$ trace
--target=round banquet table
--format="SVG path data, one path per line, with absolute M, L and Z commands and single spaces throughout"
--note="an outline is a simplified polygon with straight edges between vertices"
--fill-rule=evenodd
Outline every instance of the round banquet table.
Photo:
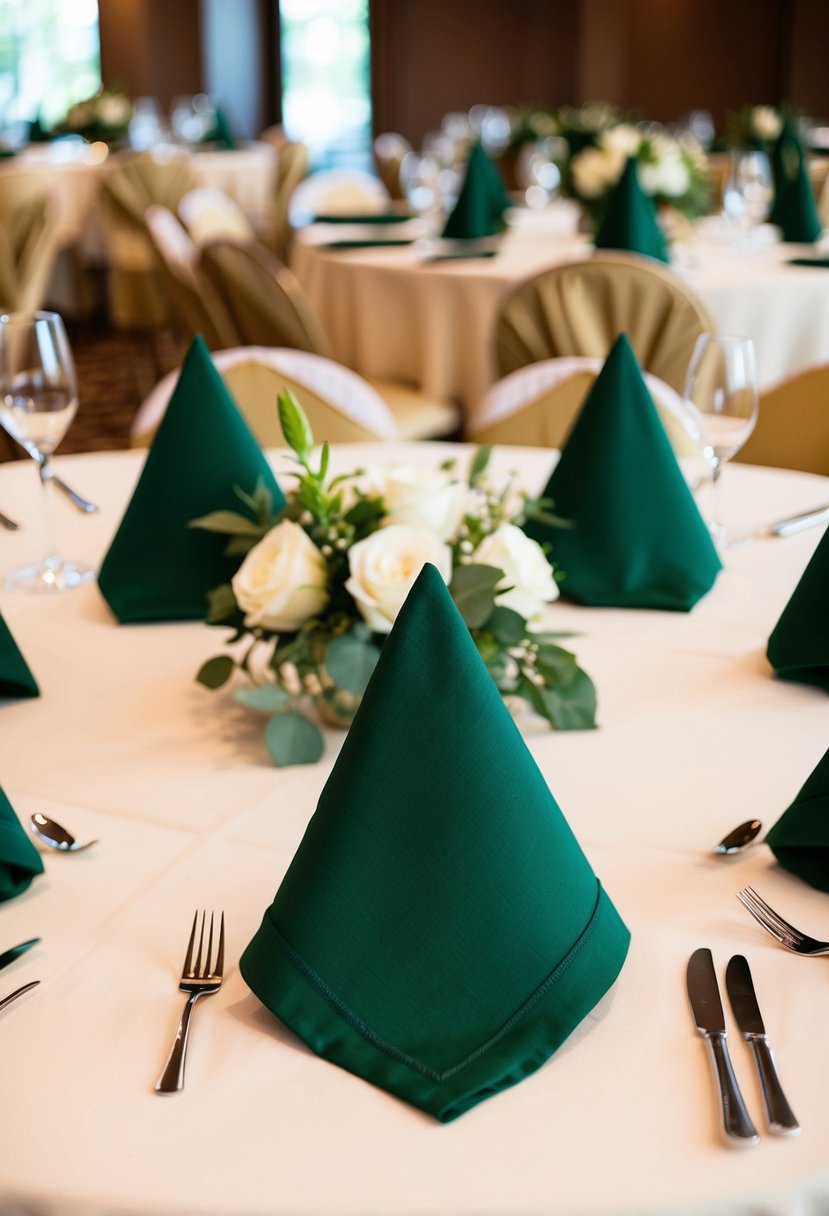
M 822 533 L 816 529 L 730 551 L 714 589 L 690 614 L 588 609 L 557 602 L 546 613 L 549 627 L 576 632 L 571 644 L 599 688 L 599 730 L 556 735 L 531 717 L 521 719 L 527 743 L 594 868 L 633 934 L 630 955 L 614 988 L 549 1062 L 523 1082 L 445 1125 L 313 1055 L 247 990 L 236 964 L 290 862 L 342 741 L 327 731 L 325 757 L 315 766 L 278 770 L 267 761 L 260 718 L 194 683 L 194 673 L 226 635 L 196 623 L 118 627 L 94 584 L 53 598 L 0 591 L 0 609 L 42 687 L 41 698 L 0 703 L 0 782 L 22 821 L 40 810 L 99 843 L 81 855 L 46 855 L 46 871 L 25 893 L 0 906 L 0 950 L 38 934 L 44 941 L 0 976 L 0 996 L 32 978 L 43 982 L 0 1016 L 0 1067 L 7 1111 L 0 1140 L 0 1211 L 30 1216 L 177 1213 L 546 1216 L 812 1216 L 829 1208 L 829 1037 L 825 1032 L 829 982 L 825 961 L 789 955 L 759 929 L 734 898 L 747 883 L 815 935 L 829 935 L 828 899 L 779 868 L 763 846 L 733 861 L 713 857 L 709 848 L 729 827 L 753 815 L 770 825 L 791 800 L 827 747 L 829 703 L 822 690 L 774 681 L 764 656 L 766 640 Z M 721 981 L 730 954 L 747 954 L 790 1102 L 804 1127 L 798 1140 L 763 1135 L 759 1147 L 737 1154 L 722 1145 L 706 1048 L 693 1028 L 684 981 L 687 958 L 699 946 L 711 947 Z M 152 1092 L 180 1012 L 178 973 L 194 907 L 224 907 L 229 932 L 224 987 L 195 1013 L 184 1092 L 163 1098 Z M 61 498 L 56 502 L 64 554 L 98 563 L 140 472 L 142 452 L 59 458 L 57 471 L 103 506 L 98 517 L 81 517 Z M 829 501 L 829 479 L 740 465 L 725 473 L 726 519 L 740 528 Z M 39 553 L 37 476 L 27 462 L 0 467 L 0 508 L 25 525 L 18 533 L 0 532 L 0 561 L 6 570 Z M 332 464 L 343 471 L 367 460 L 436 464 L 449 445 L 335 448 Z M 535 489 L 544 483 L 551 453 L 503 448 L 494 457 Z M 760 1132 L 766 1131 L 749 1055 L 728 1015 L 735 1068 Z M 288 462 L 272 453 L 280 476 Z
M 491 345 L 501 301 L 517 283 L 555 265 L 591 256 L 592 245 L 574 230 L 571 210 L 553 207 L 547 212 L 516 211 L 494 258 L 429 262 L 423 246 L 328 250 L 323 247 L 328 240 L 371 234 L 354 226 L 313 225 L 299 233 L 292 250 L 292 266 L 328 334 L 336 358 L 366 377 L 413 383 L 430 395 L 460 400 L 470 423 L 484 394 L 497 377 Z M 718 222 L 699 224 L 688 247 L 677 246 L 675 269 L 704 300 L 719 331 L 754 338 L 760 384 L 764 388 L 805 367 L 829 359 L 829 270 L 786 265 L 790 257 L 815 255 L 815 248 L 759 241 L 753 253 L 737 247 Z M 401 237 L 404 226 L 396 225 L 388 234 Z

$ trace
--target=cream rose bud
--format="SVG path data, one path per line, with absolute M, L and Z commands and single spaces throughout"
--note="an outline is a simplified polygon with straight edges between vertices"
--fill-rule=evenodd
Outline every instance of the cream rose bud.
M 451 549 L 429 528 L 394 524 L 376 531 L 349 549 L 350 576 L 345 585 L 363 618 L 372 630 L 379 633 L 388 633 L 413 584 L 426 563 L 432 563 L 448 585 L 453 568 Z
M 382 495 L 387 512 L 383 527 L 399 524 L 429 528 L 442 540 L 447 540 L 454 536 L 464 516 L 468 492 L 466 485 L 440 470 L 426 470 L 403 467 L 391 467 L 386 473 L 379 491 Z
M 559 593 L 550 564 L 540 546 L 515 525 L 503 523 L 480 543 L 470 559 L 472 563 L 495 567 L 504 571 L 504 577 L 496 587 L 511 588 L 496 596 L 496 603 L 515 611 L 528 621 L 540 614 L 543 604 L 556 599 Z
M 245 626 L 258 626 L 280 632 L 293 632 L 307 620 L 321 611 L 328 600 L 326 563 L 318 548 L 299 525 L 290 521 L 284 521 L 271 530 L 251 549 L 232 581 L 232 588 L 239 607 L 245 614 Z

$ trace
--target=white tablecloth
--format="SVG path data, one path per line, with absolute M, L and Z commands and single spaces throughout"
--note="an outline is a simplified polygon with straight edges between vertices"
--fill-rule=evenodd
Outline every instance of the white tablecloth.
M 0 1062 L 5 1108 L 0 1146 L 0 1212 L 94 1216 L 128 1213 L 289 1213 L 616 1216 L 816 1216 L 829 1210 L 827 963 L 789 955 L 764 935 L 733 898 L 749 882 L 799 925 L 829 936 L 828 899 L 778 868 L 763 846 L 730 863 L 707 851 L 726 829 L 754 814 L 770 826 L 798 789 L 829 743 L 829 702 L 824 691 L 773 681 L 764 656 L 765 641 L 820 536 L 816 530 L 730 552 L 716 586 L 690 615 L 551 606 L 549 625 L 578 632 L 571 644 L 599 687 L 599 730 L 560 735 L 527 721 L 526 740 L 595 869 L 633 933 L 630 956 L 615 987 L 554 1058 L 530 1078 L 445 1126 L 311 1054 L 248 992 L 236 965 L 293 855 L 341 742 L 332 732 L 321 764 L 278 771 L 266 760 L 261 719 L 193 682 L 200 663 L 220 650 L 223 633 L 195 623 L 117 627 L 94 585 L 51 599 L 0 591 L 0 609 L 42 686 L 41 699 L 0 703 L 0 782 L 22 819 L 40 810 L 101 843 L 81 855 L 47 855 L 46 870 L 23 895 L 0 906 L 0 949 L 40 933 L 43 943 L 0 975 L 0 995 L 35 977 L 42 985 L 0 1016 Z M 764 1138 L 756 1149 L 735 1154 L 721 1144 L 706 1052 L 692 1025 L 683 979 L 688 956 L 703 944 L 712 948 L 720 977 L 732 952 L 747 954 L 790 1100 L 804 1128 L 799 1140 Z M 194 907 L 226 909 L 229 963 L 221 992 L 195 1010 L 185 1092 L 166 1098 L 152 1092 L 179 1015 L 177 977 Z M 98 563 L 138 475 L 141 453 L 65 457 L 57 466 L 69 481 L 104 506 L 99 517 L 80 517 L 62 498 L 57 501 L 64 553 Z M 740 466 L 724 474 L 727 522 L 739 527 L 829 501 L 826 479 Z M 35 468 L 21 464 L 0 467 L 0 508 L 26 525 L 18 534 L 0 533 L 0 563 L 5 570 L 39 553 Z M 544 482 L 551 455 L 516 450 L 496 456 L 534 488 Z M 734 1064 L 753 1116 L 765 1128 L 747 1046 L 731 1033 Z M 373 448 L 374 459 L 439 460 L 444 446 Z M 366 461 L 365 448 L 334 452 L 339 469 Z
M 303 231 L 293 246 L 292 265 L 331 340 L 336 358 L 368 378 L 412 382 L 429 394 L 460 399 L 469 418 L 496 376 L 491 345 L 502 299 L 520 281 L 554 265 L 588 256 L 593 248 L 584 238 L 562 230 L 557 218 L 527 214 L 505 236 L 495 259 L 424 263 L 421 247 L 327 251 L 317 246 L 323 241 L 348 234 L 320 224 Z M 742 334 L 755 339 L 760 385 L 766 387 L 800 368 L 829 360 L 829 271 L 785 265 L 786 259 L 816 250 L 778 243 L 749 253 L 722 239 L 699 235 L 689 249 L 677 248 L 677 270 L 705 301 L 720 332 Z

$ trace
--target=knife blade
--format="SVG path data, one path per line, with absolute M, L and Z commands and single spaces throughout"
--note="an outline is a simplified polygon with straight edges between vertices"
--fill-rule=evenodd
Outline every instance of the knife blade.
M 36 937 L 20 944 L 0 954 L 0 971 L 41 941 L 41 937 Z
M 759 1136 L 748 1113 L 736 1080 L 726 1043 L 727 1035 L 722 1005 L 711 953 L 708 948 L 700 948 L 692 954 L 687 967 L 687 989 L 697 1030 L 704 1036 L 710 1052 L 717 1083 L 723 1130 L 731 1141 L 747 1146 L 759 1143 Z
M 730 959 L 726 972 L 726 985 L 735 1019 L 743 1037 L 751 1046 L 763 1094 L 770 1131 L 788 1136 L 799 1134 L 800 1126 L 785 1096 L 777 1074 L 775 1063 L 757 1001 L 752 978 L 747 960 L 740 954 Z
M 30 991 L 41 982 L 38 980 L 34 980 L 23 985 L 4 998 L 0 1000 L 0 1012 L 8 1006 L 21 996 Z

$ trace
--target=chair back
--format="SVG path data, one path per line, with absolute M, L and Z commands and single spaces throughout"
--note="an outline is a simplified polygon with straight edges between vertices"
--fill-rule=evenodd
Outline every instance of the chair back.
M 263 246 L 256 242 L 239 242 L 222 240 L 209 242 L 201 251 L 199 266 L 225 305 L 242 343 L 254 346 L 276 346 L 311 352 L 328 357 L 330 353 L 329 342 L 311 306 L 294 275 Z
M 145 220 L 151 242 L 157 256 L 159 270 L 183 336 L 189 341 L 200 332 L 211 350 L 238 346 L 238 336 L 225 307 L 212 285 L 205 280 L 197 265 L 198 252 L 192 240 L 172 211 L 160 204 L 152 204 L 145 213 Z
M 317 441 L 327 439 L 330 443 L 393 440 L 400 438 L 400 432 L 391 413 L 382 398 L 357 374 L 321 356 L 293 350 L 255 347 L 243 347 L 217 352 L 212 359 L 262 447 L 286 445 L 278 419 L 277 396 L 287 388 L 296 395 L 308 417 Z M 164 378 L 139 409 L 132 426 L 130 440 L 132 446 L 147 446 L 152 440 L 174 389 L 178 371 Z
M 184 194 L 195 186 L 194 172 L 189 162 L 182 156 L 159 157 L 151 153 L 116 154 L 107 165 L 101 187 L 101 209 L 109 272 L 110 309 L 116 324 L 126 328 L 153 329 L 165 323 L 169 315 L 166 297 L 161 289 L 154 252 L 145 221 L 146 210 L 153 204 L 160 204 L 174 212 Z
M 505 377 L 489 390 L 469 424 L 470 438 L 473 442 L 492 444 L 563 448 L 587 396 L 603 364 L 603 360 L 584 357 L 565 357 L 532 364 Z M 694 419 L 680 396 L 666 383 L 650 373 L 644 373 L 644 379 L 677 457 L 703 460 L 700 437 Z
M 253 238 L 255 234 L 251 223 L 239 205 L 221 190 L 213 187 L 199 187 L 186 193 L 181 199 L 178 206 L 178 215 L 194 243 L 199 247 L 211 239 L 227 237 L 244 240 Z
M 32 312 L 42 307 L 48 288 L 58 249 L 58 243 L 52 218 L 52 189 L 48 171 L 14 168 L 0 174 L 0 307 L 6 311 Z
M 498 376 L 504 376 L 531 363 L 554 357 L 581 355 L 604 358 L 619 334 L 626 332 L 641 367 L 662 379 L 676 390 L 681 392 L 697 335 L 715 328 L 705 304 L 670 269 L 649 258 L 623 253 L 603 253 L 582 261 L 559 265 L 534 276 L 513 290 L 502 305 L 496 325 L 495 353 Z
M 736 461 L 756 465 L 785 468 L 829 476 L 829 363 L 803 370 L 761 393 L 757 421 L 754 431 L 740 451 L 732 458 Z
M 375 168 L 391 199 L 399 201 L 406 198 L 406 193 L 401 181 L 401 167 L 404 159 L 412 150 L 412 146 L 404 136 L 394 132 L 386 132 L 376 137 L 373 144 L 373 156 Z
M 317 214 L 334 213 L 358 216 L 362 213 L 378 213 L 388 209 L 390 201 L 389 192 L 379 178 L 361 170 L 332 169 L 317 172 L 308 177 L 294 189 L 289 206 L 289 216 L 292 227 L 299 227 L 312 221 Z
M 309 166 L 309 150 L 303 142 L 283 140 L 277 150 L 275 182 L 268 224 L 268 247 L 283 261 L 287 263 L 292 232 L 289 215 L 290 201 L 297 186 L 307 177 Z

